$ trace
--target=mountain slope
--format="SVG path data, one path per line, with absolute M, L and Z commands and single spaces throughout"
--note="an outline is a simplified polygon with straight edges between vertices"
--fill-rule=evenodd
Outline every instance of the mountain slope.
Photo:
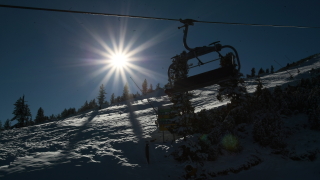
M 175 146 L 171 144 L 172 136 L 166 132 L 166 143 L 161 142 L 162 133 L 158 131 L 155 124 L 156 116 L 144 96 L 133 101 L 111 106 L 107 108 L 82 114 L 61 120 L 48 122 L 33 126 L 1 132 L 0 139 L 0 179 L 20 179 L 24 178 L 51 179 L 168 179 L 180 179 L 185 172 L 184 168 L 186 164 L 176 162 L 169 154 Z M 260 176 L 260 179 L 275 179 L 308 177 L 305 179 L 320 179 L 320 162 L 319 158 L 312 159 L 312 153 L 319 157 L 320 150 L 319 141 L 320 133 L 304 127 L 308 122 L 305 114 L 298 114 L 291 117 L 283 117 L 289 133 L 286 141 L 289 145 L 289 157 L 283 157 L 269 148 L 263 148 L 253 142 L 252 135 L 252 126 L 247 126 L 240 140 L 244 150 L 239 154 L 230 154 L 226 153 L 215 161 L 204 163 L 203 171 L 217 176 L 216 179 L 233 179 L 238 178 L 255 179 Z M 299 65 L 299 75 L 294 67 L 288 71 L 295 77 L 291 80 L 289 75 L 286 71 L 262 76 L 261 79 L 265 87 L 272 88 L 277 85 L 296 84 L 302 78 L 310 78 L 310 69 L 320 67 L 319 56 Z M 191 100 L 198 113 L 201 109 L 211 109 L 225 104 L 228 102 L 219 102 L 216 98 L 218 86 L 214 85 L 194 91 L 195 97 Z M 148 95 L 153 106 L 169 105 L 170 101 L 163 92 L 159 91 Z M 150 145 L 150 164 L 148 165 L 145 156 L 145 144 L 147 140 L 154 140 Z M 246 79 L 247 88 L 250 93 L 254 92 L 256 85 L 255 79 Z M 229 173 L 233 171 L 238 173 Z

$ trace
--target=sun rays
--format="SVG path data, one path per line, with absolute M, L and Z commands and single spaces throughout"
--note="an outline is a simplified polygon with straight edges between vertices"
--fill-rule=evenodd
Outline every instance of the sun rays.
M 86 50 L 87 58 L 84 59 L 82 64 L 77 64 L 80 66 L 92 66 L 94 67 L 90 73 L 82 83 L 85 83 L 93 81 L 100 81 L 99 85 L 92 93 L 94 94 L 101 84 L 104 84 L 113 88 L 119 87 L 120 88 L 127 82 L 131 81 L 129 77 L 136 79 L 143 79 L 152 77 L 156 77 L 158 79 L 166 79 L 166 73 L 159 73 L 152 71 L 150 67 L 153 59 L 145 53 L 150 48 L 170 38 L 176 34 L 171 32 L 177 28 L 168 27 L 160 31 L 147 39 L 146 33 L 151 29 L 143 24 L 134 26 L 134 32 L 132 29 L 132 24 L 128 23 L 125 19 L 121 22 L 107 22 L 104 26 L 104 30 L 101 29 L 101 25 L 97 27 L 98 26 L 91 25 L 91 22 L 85 22 L 86 26 L 82 26 L 85 30 L 89 38 L 86 43 L 80 42 L 81 48 Z M 128 28 L 128 24 L 130 24 L 130 28 Z M 170 57 L 166 60 L 170 61 Z M 122 88 L 117 90 L 122 91 Z

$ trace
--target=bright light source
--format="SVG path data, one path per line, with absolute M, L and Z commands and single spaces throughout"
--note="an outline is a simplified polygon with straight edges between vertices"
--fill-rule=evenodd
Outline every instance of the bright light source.
M 121 54 L 117 54 L 112 57 L 112 62 L 115 67 L 121 68 L 125 66 L 126 66 L 127 58 L 125 55 Z

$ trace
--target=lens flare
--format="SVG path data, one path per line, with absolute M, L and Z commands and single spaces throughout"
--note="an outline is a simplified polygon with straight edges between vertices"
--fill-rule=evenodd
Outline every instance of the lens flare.
M 239 148 L 239 141 L 237 137 L 231 134 L 229 134 L 225 135 L 222 139 L 222 144 L 225 149 L 229 151 L 237 151 Z

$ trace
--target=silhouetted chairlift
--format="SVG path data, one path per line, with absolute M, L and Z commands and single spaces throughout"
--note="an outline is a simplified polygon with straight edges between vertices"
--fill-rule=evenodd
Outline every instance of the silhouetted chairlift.
M 211 43 L 207 46 L 192 48 L 189 47 L 186 42 L 188 30 L 188 26 L 193 24 L 194 20 L 191 19 L 181 20 L 179 21 L 185 24 L 183 25 L 185 26 L 179 27 L 179 29 L 184 27 L 184 32 L 183 41 L 184 47 L 190 52 L 184 52 L 172 58 L 174 62 L 169 66 L 168 71 L 169 86 L 166 86 L 165 93 L 170 96 L 175 93 L 179 92 L 183 92 L 201 88 L 215 84 L 220 84 L 229 80 L 243 76 L 240 72 L 240 62 L 238 54 L 235 48 L 231 46 L 227 45 L 222 46 L 219 41 Z M 195 67 L 207 64 L 216 60 L 220 60 L 220 66 L 222 67 L 216 69 L 185 78 L 186 79 L 175 80 L 175 74 L 177 73 L 173 68 L 175 64 L 174 63 L 177 59 L 182 58 L 186 63 L 191 59 L 196 58 L 198 61 L 198 65 L 193 66 L 188 69 Z M 198 57 L 212 52 L 217 52 L 220 58 L 213 60 L 203 63 Z M 227 49 L 227 48 L 233 50 L 225 56 L 222 56 L 220 52 L 223 49 Z

